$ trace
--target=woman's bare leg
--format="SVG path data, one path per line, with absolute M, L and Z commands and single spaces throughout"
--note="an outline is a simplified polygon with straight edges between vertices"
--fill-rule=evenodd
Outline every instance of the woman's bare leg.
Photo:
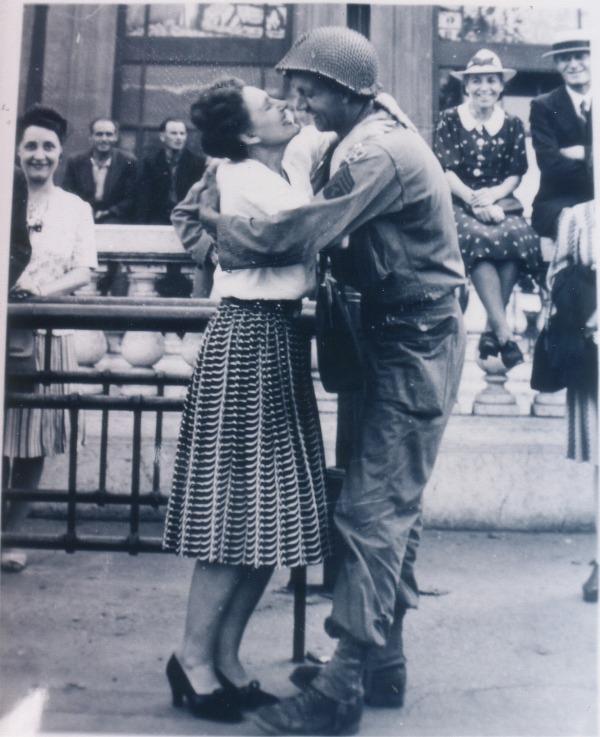
M 249 620 L 266 588 L 273 572 L 273 567 L 263 567 L 259 568 L 241 567 L 237 586 L 226 610 L 219 630 L 215 655 L 215 665 L 226 678 L 238 687 L 246 685 L 250 679 L 239 659 L 239 651 L 243 635 Z
M 497 337 L 501 345 L 512 339 L 513 335 L 506 318 L 504 295 L 505 285 L 501 282 L 500 272 L 494 262 L 482 260 L 471 269 L 471 279 L 477 293 L 486 311 L 489 325 Z
M 188 601 L 187 614 L 180 660 L 196 693 L 209 693 L 220 686 L 214 671 L 216 645 L 224 614 L 239 583 L 240 567 L 214 563 L 203 563 L 198 561 L 193 572 Z
M 24 490 L 34 490 L 38 488 L 42 475 L 44 463 L 44 457 L 36 457 L 32 458 L 15 458 L 11 460 L 3 457 L 3 483 L 15 489 Z M 3 509 L 2 528 L 4 532 L 11 532 L 19 529 L 29 513 L 29 502 L 18 500 L 7 502 Z M 27 557 L 25 551 L 14 549 L 6 549 L 2 552 L 1 561 L 1 568 L 6 571 L 18 572 L 24 568 L 27 562 Z
M 502 297 L 505 308 L 508 304 L 514 288 L 518 280 L 520 271 L 520 264 L 515 261 L 507 261 L 497 263 L 500 280 Z

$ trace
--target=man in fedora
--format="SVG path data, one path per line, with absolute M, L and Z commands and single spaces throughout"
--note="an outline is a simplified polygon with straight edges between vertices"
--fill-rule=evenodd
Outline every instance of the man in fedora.
M 533 203 L 532 224 L 539 235 L 555 239 L 557 230 L 558 218 L 563 209 L 594 199 L 591 108 L 592 102 L 591 83 L 590 34 L 580 31 L 563 32 L 544 56 L 551 56 L 564 84 L 548 93 L 536 97 L 531 101 L 530 122 L 532 140 L 540 173 L 540 186 Z
M 336 255 L 341 276 L 361 294 L 365 390 L 347 471 L 336 509 L 335 523 L 344 541 L 343 557 L 335 586 L 332 611 L 325 624 L 327 633 L 339 640 L 331 661 L 322 669 L 296 671 L 294 682 L 303 688 L 298 695 L 256 713 L 257 725 L 270 734 L 336 735 L 353 733 L 359 728 L 363 696 L 371 706 L 402 707 L 406 679 L 401 627 L 406 609 L 417 606 L 418 590 L 414 570 L 421 529 L 422 500 L 456 396 L 464 357 L 465 335 L 456 290 L 465 282 L 449 188 L 438 160 L 410 123 L 378 104 L 378 59 L 372 44 L 362 35 L 345 27 L 321 27 L 301 36 L 276 68 L 289 76 L 299 110 L 310 114 L 319 131 L 335 131 L 340 141 L 328 165 L 330 180 L 308 205 L 262 220 L 223 216 L 200 206 L 199 218 L 216 232 L 220 265 L 226 269 L 298 263 L 348 235 L 350 244 Z

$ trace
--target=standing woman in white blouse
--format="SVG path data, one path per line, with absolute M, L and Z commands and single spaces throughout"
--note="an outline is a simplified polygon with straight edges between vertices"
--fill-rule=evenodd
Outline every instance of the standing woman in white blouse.
M 498 103 L 506 82 L 514 76 L 515 70 L 503 68 L 499 58 L 494 52 L 482 48 L 471 58 L 464 71 L 450 73 L 461 81 L 467 99 L 463 104 L 442 112 L 435 135 L 434 150 L 445 171 L 452 193 L 460 247 L 466 269 L 487 313 L 488 323 L 478 345 L 481 360 L 498 354 L 507 370 L 524 361 L 522 356 L 506 317 L 506 306 L 520 274 L 525 272 L 537 278 L 541 262 L 539 238 L 522 216 L 523 208 L 513 194 L 527 168 L 524 127 L 520 119 L 506 113 Z
M 238 655 L 244 630 L 275 568 L 319 564 L 328 550 L 326 518 L 323 445 L 310 367 L 310 337 L 299 324 L 301 300 L 315 288 L 314 258 L 306 263 L 282 268 L 256 268 L 227 272 L 216 266 L 213 295 L 222 301 L 205 331 L 184 407 L 164 534 L 165 549 L 196 559 L 181 650 L 171 656 L 166 670 L 175 705 L 185 705 L 198 717 L 220 721 L 240 721 L 244 712 L 275 701 L 246 671 Z M 204 153 L 222 160 L 215 172 L 221 211 L 248 217 L 267 215 L 308 203 L 310 188 L 292 186 L 282 169 L 283 150 L 300 129 L 286 105 L 269 97 L 264 91 L 235 80 L 223 80 L 205 89 L 191 109 L 191 119 L 200 131 Z
M 97 266 L 93 217 L 90 206 L 74 194 L 68 193 L 54 184 L 54 175 L 59 162 L 67 130 L 67 121 L 54 109 L 38 106 L 26 112 L 17 123 L 18 160 L 27 182 L 27 226 L 32 249 L 31 259 L 11 291 L 20 298 L 69 294 L 90 282 L 92 269 Z M 67 437 L 64 410 L 29 408 L 11 408 L 6 411 L 3 456 L 4 477 L 14 489 L 36 489 L 41 478 L 45 457 L 65 452 Z M 53 331 L 51 349 L 51 369 L 71 371 L 77 368 L 73 334 L 63 330 Z M 27 502 L 11 502 L 3 521 L 5 530 L 15 529 L 27 513 Z M 2 569 L 17 572 L 26 566 L 26 555 L 19 551 L 4 551 L 2 558 Z M 37 369 L 44 367 L 45 331 L 36 331 L 33 347 Z M 52 383 L 48 386 L 36 385 L 35 392 L 43 394 L 68 394 L 69 386 Z

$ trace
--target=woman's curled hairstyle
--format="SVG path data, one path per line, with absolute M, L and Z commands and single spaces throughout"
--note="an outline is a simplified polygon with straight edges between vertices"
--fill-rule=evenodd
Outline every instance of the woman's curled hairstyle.
M 21 142 L 25 130 L 31 126 L 35 126 L 48 129 L 54 132 L 57 136 L 61 145 L 64 143 L 67 132 L 67 121 L 57 111 L 52 108 L 39 105 L 35 105 L 24 113 L 17 121 L 17 143 Z
M 235 77 L 217 81 L 202 90 L 197 101 L 191 105 L 190 116 L 195 127 L 200 131 L 202 148 L 207 155 L 220 158 L 228 158 L 233 161 L 240 161 L 248 158 L 248 150 L 245 144 L 239 139 L 239 135 L 250 131 L 251 121 L 242 94 L 243 82 Z

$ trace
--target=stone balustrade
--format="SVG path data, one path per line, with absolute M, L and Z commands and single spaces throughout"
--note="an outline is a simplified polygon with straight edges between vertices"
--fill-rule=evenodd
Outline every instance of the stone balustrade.
M 477 357 L 477 344 L 486 321 L 485 311 L 475 292 L 471 288 L 465 318 L 468 336 L 467 356 L 455 414 L 505 417 L 533 415 L 540 417 L 559 417 L 564 415 L 564 392 L 548 395 L 537 394 L 529 386 L 532 353 L 535 337 L 543 319 L 543 306 L 538 295 L 515 291 L 508 307 L 509 318 L 527 361 L 507 374 L 498 358 L 489 358 L 483 363 Z M 150 300 L 158 295 L 156 289 L 157 280 L 168 277 L 193 279 L 195 267 L 170 226 L 120 225 L 98 225 L 96 229 L 100 266 L 91 283 L 81 293 L 98 293 L 98 284 L 112 264 L 118 264 L 128 284 L 128 296 Z M 189 333 L 185 335 L 134 332 L 101 334 L 97 331 L 81 331 L 77 340 L 79 361 L 83 366 L 138 372 L 165 371 L 187 374 L 191 373 L 201 336 Z M 336 412 L 336 398 L 323 392 L 315 369 L 315 383 L 320 403 L 324 411 Z M 122 391 L 138 391 L 140 387 L 132 387 Z

